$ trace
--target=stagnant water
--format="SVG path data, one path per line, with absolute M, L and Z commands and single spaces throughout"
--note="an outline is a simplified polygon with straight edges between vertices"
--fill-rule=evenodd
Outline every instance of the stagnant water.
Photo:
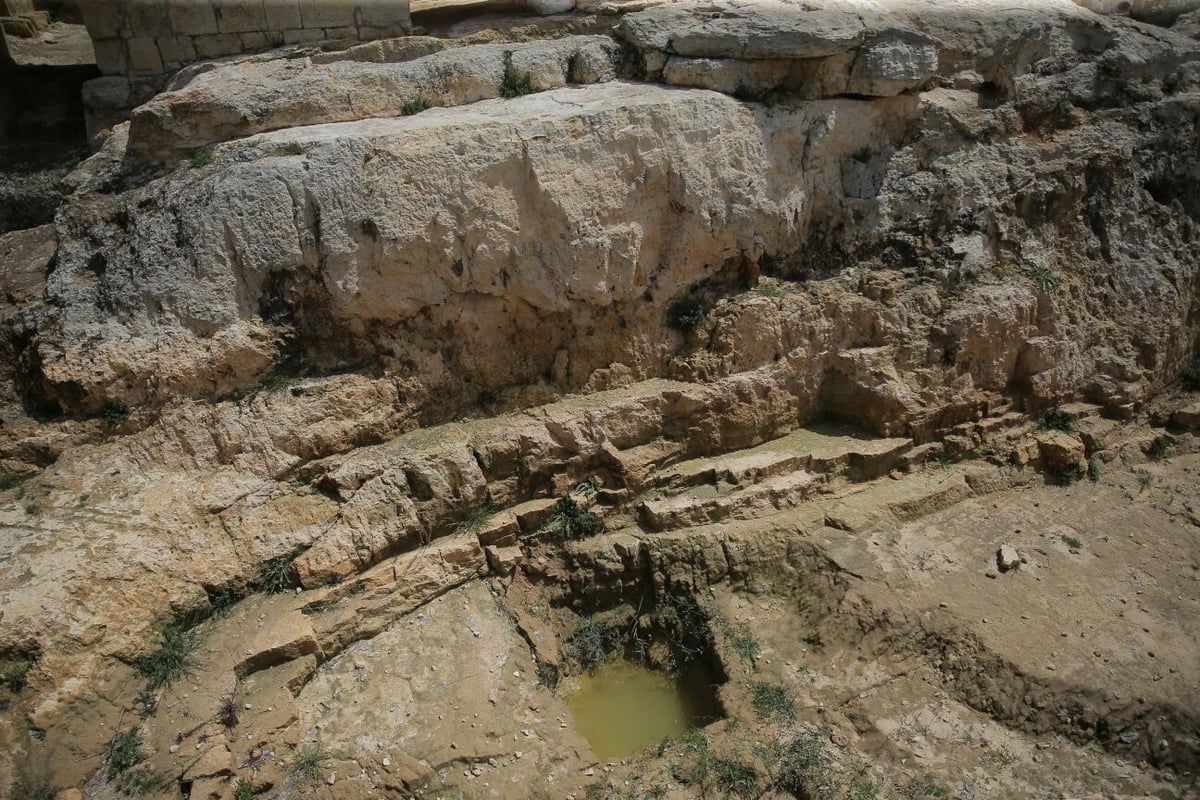
M 576 729 L 588 740 L 597 758 L 604 760 L 621 759 L 636 755 L 650 745 L 712 722 L 720 716 L 709 672 L 702 668 L 691 669 L 678 676 L 652 670 L 634 662 L 619 659 L 605 663 L 591 672 L 571 678 L 563 697 L 574 718 Z

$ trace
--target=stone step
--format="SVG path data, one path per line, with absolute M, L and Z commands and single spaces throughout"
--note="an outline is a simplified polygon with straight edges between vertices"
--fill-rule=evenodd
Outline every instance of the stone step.
M 813 474 L 804 470 L 797 470 L 781 475 L 777 475 L 730 492 L 722 492 L 716 487 L 701 487 L 701 491 L 644 501 L 639 508 L 639 519 L 644 526 L 654 531 L 674 530 L 732 519 L 751 519 L 769 515 L 785 509 L 797 506 L 815 497 L 823 484 L 827 482 L 827 476 Z
M 685 461 L 655 475 L 649 485 L 669 492 L 704 485 L 756 483 L 800 469 L 816 474 L 847 475 L 856 480 L 868 480 L 885 474 L 896 466 L 906 451 L 912 447 L 912 440 L 907 438 L 874 438 L 850 426 L 819 425 L 798 429 L 782 437 L 751 448 L 722 455 Z

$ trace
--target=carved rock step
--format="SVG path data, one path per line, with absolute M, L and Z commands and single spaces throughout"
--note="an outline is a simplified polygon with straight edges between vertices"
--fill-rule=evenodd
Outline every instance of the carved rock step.
M 881 476 L 894 468 L 913 443 L 910 438 L 874 438 L 848 426 L 821 425 L 796 430 L 782 437 L 752 448 L 724 455 L 686 461 L 655 476 L 651 484 L 669 491 L 707 484 L 727 483 L 732 484 L 754 483 L 789 472 L 803 469 L 820 474 L 847 474 L 857 480 L 866 480 Z
M 708 489 L 712 494 L 707 497 L 700 493 L 679 495 L 659 500 L 644 501 L 639 508 L 639 517 L 644 525 L 654 531 L 672 530 L 730 519 L 749 519 L 767 515 L 812 499 L 825 479 L 805 471 L 796 471 L 784 475 L 772 477 L 731 493 L 721 494 L 715 487 Z

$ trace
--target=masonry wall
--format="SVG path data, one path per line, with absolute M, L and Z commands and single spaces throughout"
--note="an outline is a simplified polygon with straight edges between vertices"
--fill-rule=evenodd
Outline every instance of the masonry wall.
M 173 71 L 193 61 L 264 50 L 284 45 L 336 39 L 372 40 L 406 34 L 411 30 L 408 0 L 81 0 L 81 11 L 95 50 L 98 67 L 103 75 L 158 75 Z

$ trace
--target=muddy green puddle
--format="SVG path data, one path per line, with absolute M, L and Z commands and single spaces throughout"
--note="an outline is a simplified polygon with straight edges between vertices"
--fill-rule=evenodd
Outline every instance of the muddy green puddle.
M 563 683 L 563 698 L 574 718 L 576 729 L 590 744 L 597 758 L 603 760 L 623 759 L 637 754 L 666 737 L 676 737 L 689 730 L 708 724 L 721 716 L 707 669 L 697 668 L 678 676 L 652 670 L 634 662 L 618 659 L 603 664 L 592 672 L 572 677 Z

